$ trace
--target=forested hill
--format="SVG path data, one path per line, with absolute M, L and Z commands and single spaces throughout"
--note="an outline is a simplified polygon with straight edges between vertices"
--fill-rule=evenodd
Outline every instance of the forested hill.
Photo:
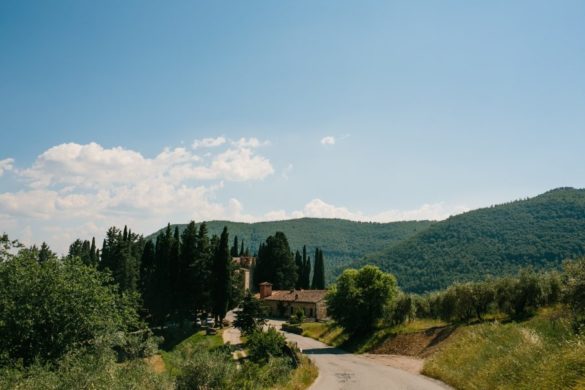
M 368 263 L 378 265 L 384 270 L 395 274 L 402 289 L 414 292 L 422 292 L 444 288 L 454 282 L 482 279 L 490 275 L 502 275 L 514 273 L 521 267 L 532 266 L 537 269 L 557 268 L 565 258 L 573 258 L 585 255 L 585 189 L 559 188 L 533 198 L 471 211 L 434 224 L 424 231 L 401 243 L 390 245 L 380 252 L 370 254 L 353 265 L 358 266 Z
M 308 252 L 313 260 L 315 246 L 321 248 L 324 253 L 326 276 L 328 282 L 333 281 L 340 269 L 369 253 L 380 250 L 388 245 L 392 245 L 404 240 L 429 227 L 433 223 L 429 221 L 416 221 L 385 223 L 368 223 L 334 219 L 303 218 L 281 221 L 250 223 L 242 223 L 226 221 L 206 221 L 210 234 L 220 234 L 223 227 L 227 225 L 231 240 L 236 234 L 240 242 L 244 239 L 244 245 L 250 248 L 251 253 L 257 251 L 259 244 L 269 236 L 278 231 L 284 232 L 288 239 L 292 250 L 301 249 L 303 245 L 307 245 Z M 157 232 L 147 238 L 154 239 L 158 233 Z M 184 229 L 186 225 L 179 225 L 180 231 Z

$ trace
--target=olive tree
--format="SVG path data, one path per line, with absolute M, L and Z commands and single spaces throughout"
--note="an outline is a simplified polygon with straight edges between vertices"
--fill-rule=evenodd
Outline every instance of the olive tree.
M 54 362 L 73 349 L 81 347 L 89 348 L 105 344 L 121 347 L 130 339 L 129 331 L 144 330 L 138 316 L 134 298 L 127 295 L 121 295 L 108 273 L 101 272 L 78 261 L 65 261 L 49 260 L 41 263 L 28 256 L 17 256 L 10 260 L 0 263 L 0 355 L 9 362 L 21 360 L 26 366 L 36 360 L 42 362 Z
M 345 270 L 327 294 L 327 300 L 328 310 L 334 320 L 351 332 L 371 329 L 382 316 L 386 305 L 391 302 L 398 292 L 395 277 L 391 274 L 383 272 L 375 266 L 368 265 L 359 270 L 351 269 Z

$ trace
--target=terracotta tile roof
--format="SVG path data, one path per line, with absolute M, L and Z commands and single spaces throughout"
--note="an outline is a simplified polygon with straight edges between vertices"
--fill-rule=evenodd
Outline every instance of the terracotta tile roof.
M 328 290 L 273 290 L 271 296 L 265 297 L 264 300 L 291 302 L 316 303 L 325 299 L 326 294 Z

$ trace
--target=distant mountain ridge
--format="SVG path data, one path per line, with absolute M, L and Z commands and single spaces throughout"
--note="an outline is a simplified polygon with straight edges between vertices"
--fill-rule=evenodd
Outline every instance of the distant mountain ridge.
M 457 215 L 436 223 L 425 230 L 400 243 L 388 245 L 384 250 L 371 253 L 352 265 L 374 264 L 396 275 L 400 286 L 407 291 L 422 292 L 443 288 L 456 281 L 467 281 L 514 273 L 521 267 L 531 266 L 537 269 L 558 268 L 564 259 L 585 256 L 585 189 L 559 188 L 532 198 L 480 209 Z
M 428 221 L 416 221 L 381 223 L 359 222 L 337 219 L 302 218 L 289 220 L 252 223 L 245 223 L 226 221 L 206 221 L 210 234 L 220 234 L 223 227 L 227 226 L 231 241 L 236 234 L 240 242 L 244 239 L 244 244 L 249 247 L 251 252 L 257 251 L 259 244 L 269 236 L 278 231 L 285 232 L 292 250 L 302 250 L 302 246 L 306 244 L 308 253 L 313 261 L 315 246 L 323 249 L 326 266 L 326 282 L 333 282 L 342 269 L 369 253 L 380 250 L 385 247 L 402 241 L 428 228 L 434 222 Z M 155 239 L 162 229 L 145 238 Z M 180 223 L 178 229 L 182 232 L 186 225 Z
M 585 256 L 585 189 L 559 188 L 534 197 L 479 209 L 460 214 L 439 222 L 427 221 L 414 221 L 383 223 L 356 222 L 347 220 L 307 218 L 271 222 L 243 223 L 224 221 L 206 221 L 211 234 L 218 234 L 227 225 L 231 241 L 236 234 L 254 253 L 262 241 L 277 231 L 286 233 L 293 250 L 300 249 L 306 244 L 312 259 L 315 247 L 323 248 L 326 265 L 326 279 L 329 284 L 347 267 L 359 267 L 365 264 L 373 264 L 397 276 L 399 284 L 403 290 L 420 293 L 444 288 L 456 281 L 467 281 L 515 273 L 522 267 L 531 266 L 537 269 L 557 269 L 564 259 Z M 146 238 L 154 239 L 158 232 Z M 178 225 L 181 231 L 187 225 Z

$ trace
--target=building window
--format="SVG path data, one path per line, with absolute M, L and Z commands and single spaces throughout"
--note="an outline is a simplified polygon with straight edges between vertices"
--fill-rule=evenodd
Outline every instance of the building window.
M 293 308 L 291 305 L 290 310 L 290 314 L 293 315 Z
M 309 310 L 310 315 L 309 313 L 309 317 L 313 317 L 313 310 L 311 307 Z

